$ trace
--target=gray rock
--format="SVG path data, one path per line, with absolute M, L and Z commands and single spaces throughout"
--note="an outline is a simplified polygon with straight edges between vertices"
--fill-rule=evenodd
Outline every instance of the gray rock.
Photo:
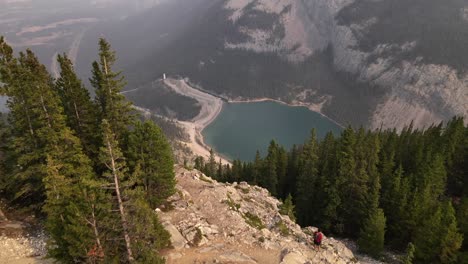
M 186 247 L 187 243 L 186 239 L 183 237 L 174 225 L 168 222 L 164 222 L 163 225 L 166 230 L 170 233 L 171 237 L 171 243 L 173 247 L 177 250 L 184 249 L 182 248 Z
M 238 263 L 247 263 L 256 264 L 257 262 L 255 261 L 250 257 L 241 252 L 229 252 L 219 256 L 219 260 L 224 261 Z

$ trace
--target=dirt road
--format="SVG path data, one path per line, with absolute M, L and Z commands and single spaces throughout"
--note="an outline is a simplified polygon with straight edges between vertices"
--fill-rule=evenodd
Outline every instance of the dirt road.
M 198 90 L 188 85 L 185 80 L 165 79 L 165 84 L 179 94 L 190 97 L 198 101 L 201 106 L 199 114 L 190 121 L 186 122 L 179 121 L 186 129 L 187 132 L 190 136 L 190 142 L 188 145 L 196 155 L 202 156 L 206 158 L 210 156 L 209 150 L 210 148 L 205 144 L 201 133 L 205 127 L 211 123 L 218 115 L 222 111 L 223 102 L 222 100 L 214 96 Z M 230 164 L 230 162 L 226 159 L 217 155 L 217 160 L 221 159 L 223 164 Z

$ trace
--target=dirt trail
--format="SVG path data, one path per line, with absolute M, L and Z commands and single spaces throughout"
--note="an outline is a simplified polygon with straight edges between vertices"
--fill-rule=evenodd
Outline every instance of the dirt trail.
M 188 85 L 185 80 L 165 79 L 164 83 L 176 92 L 182 95 L 190 97 L 198 101 L 201 106 L 199 114 L 190 121 L 179 121 L 180 124 L 184 126 L 187 132 L 190 136 L 190 143 L 188 143 L 188 147 L 197 155 L 207 158 L 210 154 L 209 152 L 210 148 L 205 144 L 201 133 L 205 127 L 211 123 L 218 115 L 222 111 L 223 102 L 221 99 L 198 90 Z M 228 160 L 220 156 L 216 156 L 217 160 L 221 159 L 223 164 L 231 164 Z
M 74 64 L 76 63 L 76 59 L 78 55 L 79 49 L 80 44 L 88 28 L 84 28 L 79 34 L 77 34 L 72 43 L 67 54 L 70 59 Z M 60 74 L 60 71 L 59 66 L 57 61 L 57 57 L 59 53 L 60 52 L 57 52 L 53 55 L 52 60 L 51 69 L 53 77 L 58 78 Z

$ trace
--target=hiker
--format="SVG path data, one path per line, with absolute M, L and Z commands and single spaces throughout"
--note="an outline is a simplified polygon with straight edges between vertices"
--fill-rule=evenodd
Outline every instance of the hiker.
M 315 231 L 313 235 L 314 241 L 313 241 L 314 243 L 314 247 L 316 250 L 320 250 L 321 243 L 323 238 L 323 235 L 320 229 L 317 229 L 316 233 Z

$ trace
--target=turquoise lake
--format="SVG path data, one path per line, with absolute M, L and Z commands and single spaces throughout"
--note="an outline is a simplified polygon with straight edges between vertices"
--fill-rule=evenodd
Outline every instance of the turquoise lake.
M 230 159 L 239 159 L 245 161 L 250 161 L 254 159 L 256 151 L 259 149 L 263 157 L 266 153 L 267 147 L 272 139 L 289 150 L 294 144 L 298 145 L 303 143 L 308 139 L 311 129 L 315 128 L 319 139 L 323 138 L 329 130 L 338 135 L 341 132 L 342 128 L 330 120 L 324 117 L 320 114 L 312 111 L 304 107 L 294 107 L 270 101 L 265 102 L 247 103 L 225 103 L 221 112 L 215 120 L 202 131 L 205 143 L 211 147 L 217 152 Z

